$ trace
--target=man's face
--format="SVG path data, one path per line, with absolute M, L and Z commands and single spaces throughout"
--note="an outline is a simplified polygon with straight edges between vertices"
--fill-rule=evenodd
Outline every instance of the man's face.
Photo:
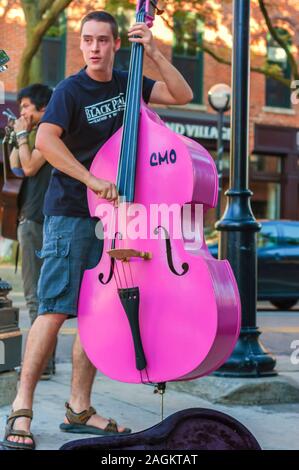
M 115 53 L 120 47 L 120 39 L 114 39 L 111 28 L 109 23 L 94 21 L 96 20 L 89 20 L 83 26 L 81 36 L 80 47 L 86 64 L 89 70 L 93 72 L 99 72 L 106 73 L 112 70 Z
M 21 99 L 20 106 L 20 115 L 26 119 L 27 123 L 31 125 L 31 127 L 33 127 L 39 123 L 44 113 L 45 109 L 45 108 L 40 109 L 42 110 L 37 110 L 35 105 L 32 103 L 30 98 L 25 97 Z

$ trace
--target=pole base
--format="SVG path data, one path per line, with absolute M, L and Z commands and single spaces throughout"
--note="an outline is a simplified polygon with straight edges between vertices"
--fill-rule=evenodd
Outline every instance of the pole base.
M 211 375 L 226 377 L 258 377 L 273 376 L 277 375 L 277 371 L 275 369 L 276 361 L 274 357 L 269 353 L 267 351 L 259 340 L 259 335 L 262 333 L 255 327 L 246 327 L 241 329 L 240 335 L 238 341 L 234 350 L 227 362 Z

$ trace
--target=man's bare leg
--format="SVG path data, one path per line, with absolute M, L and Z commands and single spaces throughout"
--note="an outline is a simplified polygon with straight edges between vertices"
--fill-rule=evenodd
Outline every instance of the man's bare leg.
M 32 409 L 34 392 L 38 381 L 43 370 L 47 362 L 49 357 L 52 353 L 55 345 L 58 332 L 61 326 L 67 317 L 65 314 L 44 314 L 37 317 L 30 330 L 28 336 L 23 363 L 21 373 L 20 383 L 17 395 L 13 403 L 12 408 L 14 411 L 25 408 Z M 19 430 L 30 431 L 30 418 L 19 418 L 15 421 L 14 430 Z M 29 444 L 32 442 L 31 439 L 14 436 L 9 436 L 8 440 L 21 443 L 24 442 Z
M 84 410 L 88 409 L 91 405 L 90 401 L 91 399 L 91 391 L 96 372 L 96 369 L 89 360 L 83 349 L 78 334 L 73 345 L 73 361 L 72 384 L 70 401 L 69 403 L 74 412 L 79 413 Z M 105 429 L 109 420 L 99 415 L 92 415 L 86 424 L 100 428 Z M 119 426 L 117 431 L 122 432 L 124 428 Z M 64 421 L 67 425 L 68 421 L 65 416 Z

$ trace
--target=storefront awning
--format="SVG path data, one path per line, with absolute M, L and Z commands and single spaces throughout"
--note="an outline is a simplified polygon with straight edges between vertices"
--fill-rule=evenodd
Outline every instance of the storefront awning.
M 165 108 L 153 107 L 154 111 L 159 115 L 170 129 L 177 133 L 196 140 L 205 144 L 210 148 L 215 148 L 218 137 L 217 118 L 217 114 L 211 114 L 199 112 L 192 110 L 188 110 L 173 108 Z M 222 135 L 225 149 L 229 147 L 230 137 L 230 121 L 229 116 L 224 116 L 223 134 Z

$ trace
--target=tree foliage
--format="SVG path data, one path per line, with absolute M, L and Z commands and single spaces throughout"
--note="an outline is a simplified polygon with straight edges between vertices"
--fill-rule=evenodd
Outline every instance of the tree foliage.
M 50 30 L 51 34 L 55 34 L 53 27 L 60 15 L 66 8 L 70 6 L 72 16 L 77 15 L 78 20 L 89 11 L 106 7 L 111 13 L 115 13 L 120 9 L 134 9 L 136 5 L 136 0 L 38 0 L 0 0 L 0 8 L 2 5 L 2 21 L 6 16 L 12 7 L 20 6 L 23 10 L 26 22 L 26 44 L 21 57 L 18 78 L 18 88 L 22 87 L 34 81 L 39 81 L 41 67 L 40 46 L 43 38 Z M 229 65 L 231 64 L 232 7 L 232 0 L 165 0 L 158 1 L 159 7 L 164 9 L 163 19 L 167 27 L 174 29 L 174 24 L 173 20 L 174 14 L 185 10 L 194 13 L 203 20 L 205 30 L 214 32 L 214 40 L 210 41 L 205 38 L 196 46 L 218 62 Z M 280 27 L 287 15 L 292 17 L 292 12 L 298 15 L 299 7 L 297 0 L 251 0 L 252 9 L 260 15 L 262 19 L 261 24 L 252 24 L 251 33 L 251 47 L 254 60 L 254 51 L 258 48 L 262 38 L 268 35 L 284 50 L 291 70 L 291 79 L 286 79 L 280 66 L 269 62 L 264 58 L 263 63 L 253 60 L 251 70 L 273 78 L 289 86 L 293 79 L 299 79 L 299 67 L 295 47 L 291 48 L 287 39 L 280 33 L 276 25 L 278 17 Z M 227 42 L 221 35 L 217 34 L 222 27 L 227 28 Z M 186 23 L 183 27 L 189 27 Z

